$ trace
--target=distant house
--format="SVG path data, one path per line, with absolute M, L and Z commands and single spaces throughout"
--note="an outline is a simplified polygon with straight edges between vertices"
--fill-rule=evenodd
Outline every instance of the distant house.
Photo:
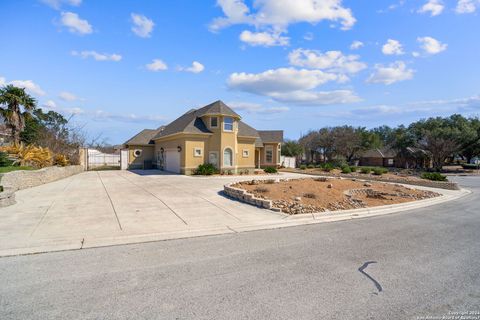
M 190 110 L 169 124 L 156 129 L 145 129 L 124 143 L 125 149 L 128 149 L 128 169 L 144 169 L 152 167 L 175 173 L 192 174 L 199 164 L 211 163 L 220 170 L 234 173 L 247 171 L 251 173 L 257 168 L 269 166 L 281 166 L 280 153 L 283 140 L 283 131 L 279 130 L 267 131 L 258 131 L 242 121 L 240 116 L 220 100 L 201 108 Z
M 376 148 L 368 150 L 360 157 L 359 165 L 364 166 L 374 166 L 391 167 L 411 169 L 423 168 L 427 168 L 431 167 L 431 158 L 429 153 L 422 149 L 411 147 L 407 147 L 404 151 L 399 152 L 387 147 L 385 148 Z
M 374 166 L 391 167 L 395 167 L 395 158 L 397 154 L 395 151 L 389 148 L 375 148 L 366 151 L 360 158 L 359 165 L 364 166 Z

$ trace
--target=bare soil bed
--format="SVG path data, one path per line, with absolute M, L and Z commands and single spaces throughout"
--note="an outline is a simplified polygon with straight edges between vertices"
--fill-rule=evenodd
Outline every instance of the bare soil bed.
M 278 181 L 272 180 L 263 181 L 257 180 L 241 182 L 232 186 L 243 189 L 259 198 L 272 200 L 273 207 L 281 209 L 282 212 L 292 214 L 320 212 L 380 206 L 415 201 L 440 196 L 440 194 L 434 192 L 409 188 L 401 185 L 376 182 L 367 182 L 357 181 L 350 179 L 328 178 L 305 178 L 307 179 L 282 180 Z

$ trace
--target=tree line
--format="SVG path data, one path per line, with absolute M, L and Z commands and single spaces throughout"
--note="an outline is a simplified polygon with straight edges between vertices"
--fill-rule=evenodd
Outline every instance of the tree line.
M 297 141 L 286 141 L 282 149 L 283 156 L 298 156 L 304 154 L 308 161 L 312 161 L 319 153 L 324 161 L 330 161 L 334 159 L 339 159 L 349 162 L 359 159 L 366 150 L 377 148 L 389 148 L 401 155 L 407 153 L 407 148 L 412 147 L 421 149 L 428 153 L 434 169 L 440 171 L 447 160 L 458 156 L 467 162 L 480 155 L 480 120 L 476 117 L 465 117 L 456 113 L 448 117 L 433 117 L 414 122 L 408 126 L 401 125 L 396 127 L 380 126 L 369 130 L 364 127 L 345 126 L 327 127 L 310 131 Z

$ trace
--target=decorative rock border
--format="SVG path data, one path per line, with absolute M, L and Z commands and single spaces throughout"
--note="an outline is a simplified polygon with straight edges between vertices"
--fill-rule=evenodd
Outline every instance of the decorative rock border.
M 9 189 L 5 189 L 1 192 L 0 193 L 0 207 L 4 207 L 12 205 L 16 203 L 15 198 L 15 194 L 13 190 Z
M 77 165 L 71 165 L 73 166 L 59 167 L 48 167 L 37 170 L 23 170 L 13 171 L 8 173 L 0 174 L 0 184 L 5 187 L 14 191 L 32 187 L 55 181 L 84 171 L 83 166 Z
M 228 196 L 239 201 L 247 203 L 258 207 L 272 210 L 277 212 L 281 211 L 277 208 L 273 208 L 272 200 L 268 200 L 259 198 L 257 198 L 252 194 L 243 189 L 233 187 L 231 186 L 239 182 L 235 182 L 225 185 L 224 186 L 224 193 Z
M 286 172 L 310 175 L 317 176 L 324 176 L 328 177 L 337 178 L 358 179 L 359 180 L 384 182 L 400 184 L 405 184 L 426 187 L 443 189 L 450 190 L 461 190 L 457 183 L 453 182 L 435 181 L 420 179 L 418 181 L 414 181 L 400 177 L 396 179 L 391 179 L 384 177 L 380 176 L 362 175 L 336 174 L 332 174 L 328 172 L 311 172 L 300 170 L 287 171 Z

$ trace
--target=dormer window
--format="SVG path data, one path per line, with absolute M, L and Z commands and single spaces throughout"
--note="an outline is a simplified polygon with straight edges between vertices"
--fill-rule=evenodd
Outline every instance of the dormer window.
M 210 120 L 210 127 L 213 128 L 217 128 L 218 126 L 218 117 L 211 117 Z
M 226 131 L 233 131 L 233 121 L 234 121 L 232 117 L 224 117 L 224 123 L 223 121 L 224 126 L 223 130 Z

